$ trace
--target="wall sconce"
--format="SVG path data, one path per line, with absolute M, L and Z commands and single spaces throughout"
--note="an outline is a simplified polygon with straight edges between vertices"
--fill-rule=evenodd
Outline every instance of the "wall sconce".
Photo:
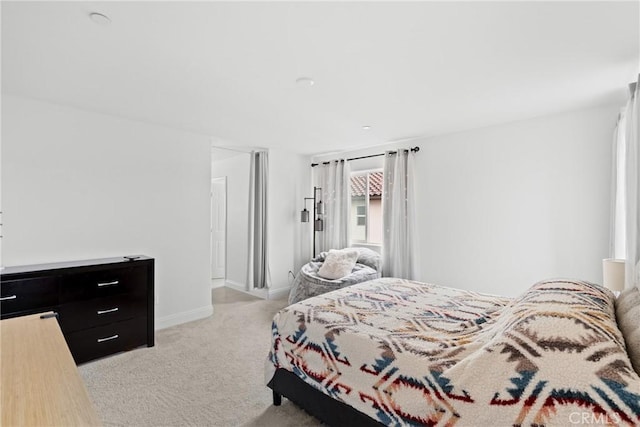
M 313 215 L 314 221 L 313 244 L 313 256 L 315 259 L 316 249 L 316 231 L 324 231 L 324 222 L 320 215 L 324 215 L 324 205 L 322 201 L 318 199 L 317 192 L 323 189 L 319 187 L 314 187 L 313 197 L 308 197 L 304 198 L 305 205 L 301 213 L 301 222 L 305 223 L 309 222 L 310 212 L 307 210 L 306 205 L 307 200 L 313 200 Z

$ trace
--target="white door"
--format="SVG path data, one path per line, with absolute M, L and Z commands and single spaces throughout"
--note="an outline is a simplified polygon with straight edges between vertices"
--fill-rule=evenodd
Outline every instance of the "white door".
M 212 179 L 211 188 L 211 279 L 225 278 L 226 240 L 226 177 Z

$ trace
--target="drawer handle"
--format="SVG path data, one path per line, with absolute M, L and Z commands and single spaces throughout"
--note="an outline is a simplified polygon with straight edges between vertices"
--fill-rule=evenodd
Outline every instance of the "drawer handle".
M 119 310 L 119 308 L 117 307 L 115 308 L 114 308 L 106 310 L 99 310 L 97 311 L 97 315 L 100 315 L 115 312 Z
M 16 299 L 17 297 L 16 295 L 13 295 L 5 297 L 0 297 L 0 301 L 11 300 Z
M 115 285 L 119 284 L 119 281 L 117 280 L 114 281 L 101 283 L 98 283 L 97 285 L 98 287 L 102 287 Z
M 97 343 L 101 343 L 107 341 L 113 340 L 119 338 L 119 335 L 117 334 L 109 337 L 103 338 L 101 338 L 97 339 Z

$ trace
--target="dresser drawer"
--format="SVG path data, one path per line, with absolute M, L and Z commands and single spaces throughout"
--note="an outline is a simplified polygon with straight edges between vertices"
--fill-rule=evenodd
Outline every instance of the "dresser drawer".
M 0 312 L 3 318 L 8 317 L 13 313 L 24 312 L 29 312 L 34 313 L 53 306 L 57 305 L 58 299 L 58 278 L 55 276 L 40 277 L 21 279 L 3 280 L 0 284 Z
M 146 315 L 147 309 L 147 302 L 144 296 L 116 295 L 108 297 L 68 303 L 61 305 L 58 310 L 60 323 L 62 330 L 66 333 L 130 319 Z
M 124 294 L 145 295 L 147 290 L 146 287 L 146 269 L 139 267 L 131 267 L 127 268 L 113 268 L 86 273 L 76 274 L 64 276 L 62 280 L 61 303 L 105 297 Z
M 147 344 L 147 325 L 146 316 L 134 319 L 113 323 L 106 325 L 70 333 L 65 333 L 65 337 L 76 363 L 82 363 L 96 358 L 142 346 Z

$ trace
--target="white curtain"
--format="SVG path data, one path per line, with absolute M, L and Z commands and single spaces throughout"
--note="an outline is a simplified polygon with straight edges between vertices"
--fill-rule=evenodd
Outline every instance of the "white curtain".
M 626 183 L 626 106 L 620 112 L 614 134 L 612 149 L 612 169 L 611 180 L 612 184 L 611 193 L 612 197 L 611 212 L 610 243 L 610 252 L 609 257 L 616 259 L 624 259 L 626 255 L 626 197 L 625 193 Z
M 333 249 L 341 249 L 349 246 L 350 202 L 350 170 L 349 163 L 343 159 L 316 166 L 314 170 L 314 184 L 322 189 L 318 194 L 324 206 L 325 214 L 320 216 L 323 220 L 323 231 L 316 232 L 316 253 Z
M 640 108 L 638 104 L 640 85 L 637 81 L 630 86 L 630 98 L 620 115 L 614 136 L 613 157 L 614 166 L 612 176 L 612 196 L 611 257 L 625 259 L 625 288 L 640 286 L 640 240 L 638 234 L 640 230 L 640 208 L 639 203 L 640 193 L 640 135 L 638 131 L 638 124 L 640 117 Z
M 626 251 L 625 284 L 627 288 L 634 286 L 640 286 L 640 240 L 638 234 L 640 230 L 640 211 L 639 207 L 640 175 L 640 136 L 638 129 L 640 110 L 638 104 L 640 85 L 636 82 L 627 105 L 626 116 L 626 157 L 625 168 L 626 180 L 625 197 L 626 209 Z
M 270 284 L 268 250 L 267 217 L 268 187 L 268 153 L 264 151 L 252 151 L 250 164 L 249 201 L 249 229 L 248 270 L 247 284 L 250 290 L 254 288 L 267 288 Z
M 382 268 L 384 276 L 411 279 L 417 279 L 415 221 L 414 172 L 414 160 L 415 154 L 409 150 L 399 150 L 395 152 L 389 151 L 385 153 L 383 177 L 384 181 L 383 188 L 383 259 Z

